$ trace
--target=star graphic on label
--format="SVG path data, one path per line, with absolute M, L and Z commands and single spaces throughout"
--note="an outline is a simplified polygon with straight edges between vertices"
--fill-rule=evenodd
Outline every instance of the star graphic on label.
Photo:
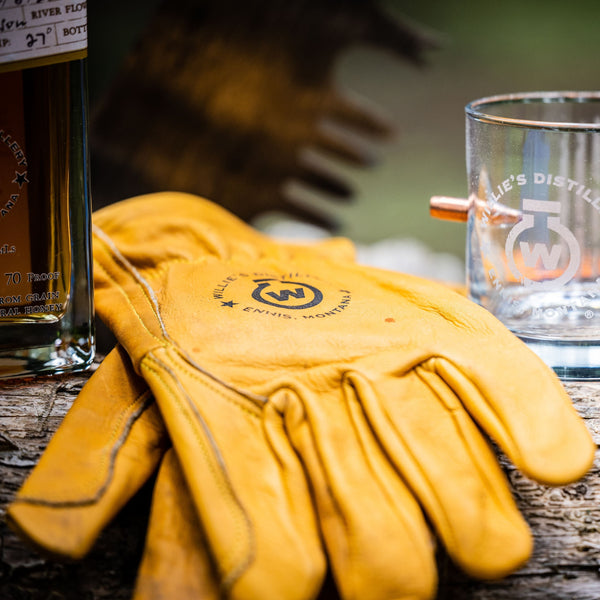
M 27 171 L 20 173 L 16 171 L 15 172 L 15 179 L 12 180 L 12 183 L 17 183 L 19 186 L 20 189 L 25 183 L 29 183 L 29 181 L 27 178 Z
M 222 307 L 231 307 L 231 308 L 238 303 L 234 302 L 230 300 L 231 301 L 224 302 L 226 301 L 222 301 Z

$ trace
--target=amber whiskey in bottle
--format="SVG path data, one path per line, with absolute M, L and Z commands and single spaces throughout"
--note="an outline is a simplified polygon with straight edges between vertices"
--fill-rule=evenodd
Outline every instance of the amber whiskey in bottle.
M 67 372 L 86 368 L 94 358 L 94 342 L 91 266 L 89 172 L 87 141 L 87 88 L 86 65 L 87 38 L 86 3 L 55 0 L 0 0 L 0 378 Z

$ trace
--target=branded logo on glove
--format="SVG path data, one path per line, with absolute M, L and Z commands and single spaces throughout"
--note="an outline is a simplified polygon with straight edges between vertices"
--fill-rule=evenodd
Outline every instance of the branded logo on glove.
M 304 309 L 316 306 L 322 302 L 323 298 L 322 292 L 314 286 L 305 283 L 275 279 L 256 279 L 257 286 L 252 293 L 252 298 L 261 303 L 279 308 L 294 309 Z
M 213 288 L 212 298 L 219 302 L 219 307 L 224 310 L 242 311 L 246 313 L 284 320 L 318 320 L 338 316 L 351 305 L 351 291 L 307 273 L 291 272 L 286 274 L 267 272 L 242 272 L 226 274 Z

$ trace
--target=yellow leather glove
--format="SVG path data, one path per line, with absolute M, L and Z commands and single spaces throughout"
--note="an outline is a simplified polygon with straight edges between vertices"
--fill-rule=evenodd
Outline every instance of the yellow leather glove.
M 175 453 L 170 449 L 166 453 L 161 464 L 154 490 L 150 519 L 143 556 L 138 570 L 136 584 L 132 600 L 221 600 L 218 578 L 192 503 Z
M 155 486 L 145 549 L 139 569 L 133 600 L 161 600 L 165 598 L 216 600 L 220 597 L 218 581 L 179 467 L 153 399 L 144 381 L 133 372 L 128 357 L 118 345 L 105 359 L 87 383 L 49 444 L 42 458 L 7 511 L 9 521 L 21 534 L 47 553 L 61 557 L 80 558 L 88 552 L 100 532 L 161 464 Z
M 493 458 L 459 399 L 529 475 L 557 484 L 576 478 L 589 464 L 592 445 L 554 376 L 488 314 L 440 287 L 419 280 L 368 269 L 352 269 L 347 278 L 343 267 L 273 246 L 257 249 L 258 237 L 237 235 L 227 244 L 228 220 L 212 219 L 211 206 L 176 195 L 127 202 L 100 215 L 104 229 L 112 235 L 101 255 L 127 286 L 117 286 L 101 268 L 98 280 L 105 320 L 122 301 L 126 312 L 114 315 L 113 326 L 124 335 L 140 370 L 152 372 L 156 357 L 175 355 L 175 366 L 150 377 L 182 438 L 176 445 L 195 499 L 219 578 L 234 598 L 310 598 L 322 575 L 322 559 L 312 528 L 302 528 L 310 509 L 296 456 L 287 439 L 291 439 L 303 458 L 319 509 L 320 521 L 345 598 L 429 597 L 434 578 L 428 534 L 413 495 L 424 505 L 455 558 L 475 574 L 500 575 L 526 558 L 529 542 Z M 314 274 L 346 281 L 351 298 L 329 311 L 317 312 L 341 290 L 333 286 L 320 300 L 309 284 L 275 291 L 271 282 L 226 277 L 211 289 L 194 290 L 199 277 L 179 281 L 177 270 L 204 266 L 205 261 L 193 261 L 208 249 L 219 257 L 208 261 L 213 269 L 263 269 L 309 275 L 315 289 L 323 283 Z M 34 523 L 40 503 L 22 498 L 11 510 L 17 521 Z M 235 315 L 214 320 L 215 308 L 198 321 L 199 310 L 214 303 Z M 241 566 L 233 578 L 227 552 L 240 547 Z M 155 551 L 168 557 L 168 538 L 151 534 Z M 303 547 L 305 560 L 295 572 L 284 570 Z M 157 573 L 162 559 L 139 571 L 143 581 Z M 210 369 L 177 357 L 191 349 Z M 230 523 L 241 513 L 240 529 L 229 529 L 220 517 L 224 507 Z M 229 290 L 242 295 L 244 303 L 218 297 Z M 244 294 L 239 281 L 249 282 L 259 299 Z M 279 540 L 277 524 L 288 517 L 290 525 Z M 305 572 L 306 588 L 300 590 L 294 573 Z M 480 345 L 492 338 L 496 347 L 481 354 Z M 52 477 L 39 490 L 42 498 L 52 487 Z M 195 297 L 190 301 L 179 293 L 180 285 Z M 374 323 L 355 321 L 357 311 Z M 339 315 L 355 314 L 339 326 Z M 296 309 L 275 306 L 296 301 Z M 507 366 L 515 378 L 505 382 Z M 280 344 L 263 348 L 266 339 Z M 404 477 L 412 487 L 410 494 L 403 484 Z M 211 353 L 211 343 L 224 335 Z M 290 537 L 297 543 L 290 547 L 284 540 Z M 264 560 L 275 551 L 275 562 Z M 246 353 L 254 340 L 255 352 Z M 153 289 L 145 286 L 151 276 Z
M 213 227 L 204 219 L 204 203 L 177 195 L 137 199 L 102 210 L 95 220 L 95 271 L 97 307 L 152 390 L 171 436 L 223 589 L 230 598 L 293 600 L 314 597 L 324 569 L 320 546 L 321 534 L 344 599 L 430 598 L 435 593 L 434 551 L 422 510 L 456 562 L 469 573 L 483 577 L 500 577 L 523 564 L 531 551 L 531 539 L 482 431 L 490 435 L 525 474 L 548 484 L 563 484 L 579 478 L 593 462 L 594 444 L 555 375 L 488 312 L 441 286 L 417 278 L 334 261 L 274 244 L 225 246 L 226 231 L 216 231 L 211 255 L 205 252 Z
M 101 531 L 156 470 L 170 442 L 155 403 L 144 381 L 132 371 L 129 359 L 121 347 L 117 346 L 104 360 L 82 390 L 49 443 L 44 453 L 6 513 L 10 524 L 35 545 L 52 555 L 79 558 L 87 553 Z
M 133 372 L 129 358 L 118 345 L 106 358 L 84 388 L 48 446 L 41 460 L 25 483 L 8 511 L 9 522 L 24 536 L 47 553 L 79 559 L 88 552 L 100 532 L 126 502 L 154 472 L 170 442 L 156 406 L 144 380 Z M 187 598 L 210 598 L 219 596 L 219 583 L 214 574 L 201 531 L 193 526 L 194 515 L 191 503 L 184 491 L 177 461 L 170 450 L 161 465 L 154 496 L 150 528 L 135 594 L 136 599 L 176 597 L 180 600 Z M 204 203 L 205 236 L 195 250 L 223 254 L 232 246 L 253 248 L 265 239 L 234 217 L 215 205 Z M 346 260 L 354 259 L 354 247 L 348 240 L 336 239 L 313 243 L 309 250 Z M 223 231 L 228 234 L 224 240 L 219 239 Z

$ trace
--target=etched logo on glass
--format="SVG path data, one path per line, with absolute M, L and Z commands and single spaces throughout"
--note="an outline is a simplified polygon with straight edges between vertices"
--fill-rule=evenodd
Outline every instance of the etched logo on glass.
M 572 280 L 578 272 L 581 261 L 581 253 L 579 244 L 575 236 L 560 220 L 561 202 L 524 199 L 522 219 L 512 227 L 506 239 L 505 250 L 509 268 L 513 276 L 525 286 L 547 289 L 560 288 Z

